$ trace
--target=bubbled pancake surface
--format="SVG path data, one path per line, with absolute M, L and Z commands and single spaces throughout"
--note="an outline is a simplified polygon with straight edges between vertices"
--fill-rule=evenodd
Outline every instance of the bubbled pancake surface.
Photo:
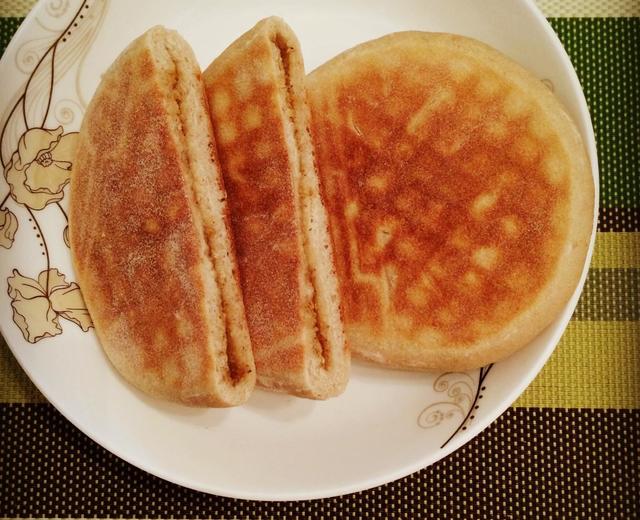
M 303 364 L 303 352 L 296 338 L 301 329 L 300 263 L 302 254 L 291 180 L 293 166 L 287 146 L 283 122 L 285 115 L 277 65 L 277 49 L 271 39 L 270 28 L 263 24 L 232 44 L 205 72 L 203 77 L 208 91 L 220 163 L 224 175 L 241 276 L 241 281 L 258 374 L 271 370 L 284 373 L 297 371 Z
M 327 63 L 309 76 L 309 96 L 312 110 L 317 161 L 330 213 L 348 332 L 354 352 L 386 364 L 417 368 L 470 368 L 502 357 L 535 336 L 552 318 L 569 297 L 581 271 L 591 229 L 593 185 L 585 153 L 575 128 L 553 96 L 523 69 L 480 42 L 445 34 L 399 33 L 361 45 Z
M 305 397 L 324 399 L 342 393 L 348 380 L 350 358 L 345 346 L 332 256 L 326 252 L 330 242 L 326 214 L 321 202 L 315 173 L 308 129 L 308 108 L 306 103 L 304 66 L 298 41 L 291 29 L 279 18 L 271 17 L 261 21 L 230 45 L 204 72 L 203 77 L 209 101 L 219 158 L 227 192 L 240 272 L 241 283 L 259 383 L 263 386 Z M 316 253 L 308 255 L 307 244 L 319 236 L 310 247 L 316 247 Z

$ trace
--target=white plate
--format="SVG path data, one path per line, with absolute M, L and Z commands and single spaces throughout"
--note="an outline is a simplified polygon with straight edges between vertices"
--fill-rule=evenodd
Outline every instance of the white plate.
M 17 142 L 28 128 L 63 129 L 65 135 L 78 130 L 84 108 L 103 72 L 129 41 L 156 23 L 175 28 L 191 43 L 201 64 L 206 66 L 225 46 L 261 18 L 274 14 L 284 17 L 299 36 L 309 71 L 345 48 L 386 33 L 408 29 L 452 32 L 472 36 L 491 44 L 547 80 L 575 120 L 588 147 L 596 187 L 598 183 L 595 141 L 586 104 L 571 63 L 549 25 L 534 5 L 526 1 L 424 0 L 324 0 L 320 2 L 242 0 L 198 1 L 51 0 L 41 1 L 18 31 L 0 64 L 0 124 L 5 126 L 1 144 L 3 166 L 19 148 L 23 170 L 10 172 L 17 200 L 7 195 L 0 218 L 0 259 L 3 288 L 0 292 L 0 328 L 18 361 L 45 396 L 76 426 L 114 454 L 153 474 L 194 489 L 234 497 L 272 500 L 307 499 L 348 493 L 388 482 L 428 466 L 470 440 L 502 413 L 532 381 L 550 355 L 569 321 L 584 281 L 593 240 L 580 284 L 568 305 L 554 323 L 526 348 L 492 368 L 463 373 L 421 374 L 383 370 L 355 363 L 350 384 L 344 396 L 322 403 L 256 391 L 246 406 L 227 410 L 190 409 L 148 398 L 124 382 L 107 362 L 92 330 L 87 333 L 74 285 L 65 286 L 75 278 L 64 239 L 66 196 L 56 203 L 67 191 L 64 164 L 33 156 L 52 141 L 45 132 L 31 130 L 20 148 Z M 56 287 L 57 273 L 49 270 L 49 292 L 12 275 L 13 269 L 34 280 L 42 271 L 41 286 L 46 286 L 46 267 L 66 274 L 66 283 Z M 62 137 L 51 159 L 63 162 L 66 137 Z M 35 342 L 39 325 L 56 335 Z M 8 295 L 9 277 L 22 294 Z M 0 200 L 9 188 L 2 181 Z M 12 300 L 24 319 L 13 313 Z

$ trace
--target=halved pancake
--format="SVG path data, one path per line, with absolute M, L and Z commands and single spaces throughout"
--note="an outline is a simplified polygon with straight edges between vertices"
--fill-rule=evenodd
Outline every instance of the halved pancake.
M 594 187 L 587 155 L 576 128 L 552 93 L 527 71 L 492 48 L 469 38 L 451 35 L 410 32 L 393 34 L 355 47 L 317 69 L 307 78 L 318 169 L 326 194 L 342 292 L 347 336 L 354 353 L 389 366 L 418 369 L 467 370 L 501 359 L 530 341 L 556 317 L 574 290 L 582 270 L 592 228 L 594 205 Z
M 255 385 L 255 371 L 238 278 L 223 185 L 216 162 L 213 136 L 198 65 L 190 48 L 175 32 L 155 27 L 133 42 L 120 56 L 104 76 L 88 108 L 81 128 L 71 184 L 70 231 L 72 251 L 77 277 L 104 350 L 119 372 L 131 383 L 150 394 L 192 405 L 229 406 L 244 403 Z
M 302 396 L 321 399 L 336 395 L 343 391 L 348 380 L 350 360 L 345 344 L 335 269 L 327 216 L 319 188 L 309 133 L 303 62 L 297 39 L 289 27 L 279 18 L 269 18 L 262 21 L 232 44 L 206 70 L 203 76 L 208 96 L 220 162 L 228 195 L 241 275 L 241 281 L 257 370 L 260 385 Z

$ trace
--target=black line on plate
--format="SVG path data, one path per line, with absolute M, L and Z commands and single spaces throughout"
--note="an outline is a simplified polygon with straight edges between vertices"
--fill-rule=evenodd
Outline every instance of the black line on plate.
M 64 209 L 63 208 L 60 202 L 56 202 L 56 204 L 64 216 L 65 219 L 68 223 L 68 216 Z M 1 209 L 1 204 L 0 207 Z
M 50 258 L 47 243 L 41 228 L 33 212 L 29 207 L 25 205 L 25 206 L 31 217 L 34 223 L 37 228 L 39 234 L 42 241 L 42 245 L 45 251 L 46 259 L 46 282 L 45 291 L 48 296 L 49 292 Z
M 460 423 L 457 428 L 450 436 L 440 447 L 441 449 L 445 447 L 459 432 L 463 427 L 469 419 L 475 408 L 476 404 L 478 400 L 481 395 L 480 393 L 483 388 L 483 383 L 487 375 L 493 366 L 493 363 L 489 365 L 480 369 L 479 379 L 474 399 L 467 413 L 464 418 Z

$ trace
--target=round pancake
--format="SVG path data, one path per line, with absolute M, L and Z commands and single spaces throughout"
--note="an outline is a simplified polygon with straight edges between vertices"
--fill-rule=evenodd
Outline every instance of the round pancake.
M 593 223 L 594 187 L 588 158 L 576 128 L 552 93 L 525 69 L 488 46 L 468 38 L 446 34 L 410 32 L 392 34 L 351 49 L 317 69 L 308 78 L 308 92 L 312 113 L 316 158 L 329 212 L 345 313 L 347 335 L 354 353 L 387 366 L 418 369 L 465 370 L 497 361 L 528 343 L 556 317 L 575 289 L 583 267 Z

